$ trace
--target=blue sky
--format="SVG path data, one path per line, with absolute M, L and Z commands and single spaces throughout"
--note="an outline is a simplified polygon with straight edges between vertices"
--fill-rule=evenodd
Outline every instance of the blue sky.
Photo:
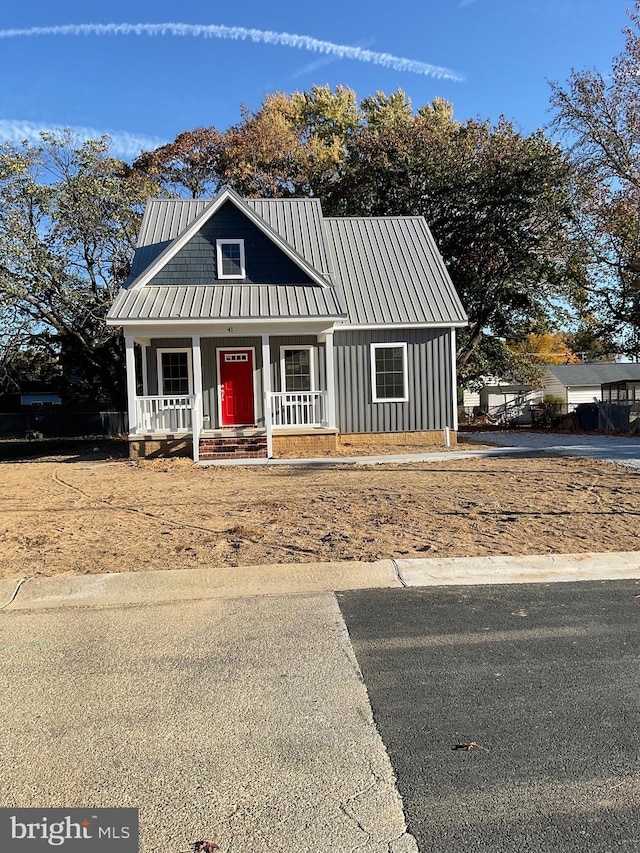
M 6 0 L 0 12 L 0 141 L 30 137 L 39 128 L 77 127 L 80 133 L 110 132 L 116 154 L 130 158 L 141 148 L 171 140 L 183 130 L 209 124 L 224 129 L 239 120 L 241 103 L 255 110 L 267 92 L 307 90 L 314 84 L 349 85 L 362 98 L 379 90 L 388 93 L 402 87 L 417 108 L 438 96 L 453 102 L 457 119 L 480 116 L 495 121 L 502 113 L 528 134 L 549 121 L 549 80 L 566 81 L 572 68 L 596 67 L 606 74 L 613 56 L 623 48 L 629 0 L 397 0 L 392 3 L 327 0 L 317 3 L 245 0 L 241 3 L 222 3 L 115 0 L 99 5 L 69 0 L 22 2 Z M 87 24 L 156 24 L 168 22 L 258 30 L 254 40 L 219 37 L 164 35 L 61 35 L 12 35 L 10 31 Z M 304 35 L 315 39 L 302 48 L 287 46 L 288 38 L 266 36 L 267 32 Z M 380 53 L 416 62 L 394 70 Z M 340 58 L 340 45 L 360 48 L 359 59 Z M 329 54 L 311 50 L 317 42 L 328 42 Z M 451 70 L 452 74 L 430 70 L 422 65 Z

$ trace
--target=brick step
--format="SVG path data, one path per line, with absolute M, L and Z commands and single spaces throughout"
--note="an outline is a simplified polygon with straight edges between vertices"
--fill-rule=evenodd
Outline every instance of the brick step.
M 266 437 L 251 437 L 247 438 L 236 437 L 232 438 L 206 438 L 200 440 L 200 460 L 206 460 L 236 458 L 265 458 L 267 454 L 267 444 Z

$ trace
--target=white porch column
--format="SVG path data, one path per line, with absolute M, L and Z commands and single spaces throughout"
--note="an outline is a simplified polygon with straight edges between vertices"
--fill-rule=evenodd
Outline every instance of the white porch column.
M 326 333 L 325 340 L 325 353 L 326 371 L 327 393 L 327 424 L 329 428 L 336 428 L 335 376 L 333 338 L 333 330 Z
M 203 393 L 200 336 L 192 336 L 193 376 L 194 394 L 195 398 L 194 411 L 192 412 L 193 458 L 195 464 L 199 461 L 199 441 L 203 423 Z
M 273 458 L 273 433 L 271 403 L 271 372 L 270 353 L 269 334 L 262 334 L 262 371 L 263 383 L 264 405 L 264 414 L 267 442 L 267 458 Z
M 138 427 L 136 420 L 137 413 L 136 398 L 136 377 L 135 362 L 134 341 L 133 337 L 125 336 L 125 345 L 127 393 L 128 416 L 129 422 L 129 434 L 136 434 Z
M 148 389 L 148 373 L 147 350 L 147 344 L 141 344 L 142 362 L 142 378 L 143 396 L 147 396 L 149 392 Z
M 456 358 L 456 330 L 452 326 L 450 340 L 451 350 L 451 372 L 452 394 L 453 414 L 451 428 L 456 431 L 458 430 L 458 417 L 457 394 L 457 381 Z

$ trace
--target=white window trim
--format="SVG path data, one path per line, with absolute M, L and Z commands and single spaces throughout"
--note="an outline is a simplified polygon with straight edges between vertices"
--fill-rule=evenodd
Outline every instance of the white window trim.
M 231 279 L 246 278 L 245 254 L 244 247 L 244 239 L 216 239 L 217 279 Z M 240 264 L 241 268 L 240 275 L 230 274 L 225 275 L 223 272 L 222 255 L 222 245 L 238 245 L 240 248 Z
M 310 393 L 317 390 L 316 385 L 314 344 L 305 344 L 295 345 L 291 344 L 289 345 L 284 345 L 280 347 L 280 367 L 281 391 L 284 393 Z M 309 359 L 310 379 L 310 388 L 309 392 L 303 392 L 287 391 L 286 386 L 285 363 L 285 352 L 294 350 L 308 350 L 310 353 Z
M 407 348 L 407 342 L 392 342 L 388 343 L 370 343 L 371 372 L 372 394 L 372 402 L 377 403 L 385 403 L 406 402 L 409 400 L 408 393 L 408 371 Z M 376 390 L 376 373 L 375 350 L 385 348 L 401 348 L 403 356 L 403 396 L 394 398 L 378 398 Z
M 167 353 L 187 353 L 188 385 L 188 396 L 193 395 L 193 382 L 192 359 L 192 353 L 191 348 L 185 347 L 177 348 L 159 348 L 157 351 L 157 376 L 158 396 L 164 396 L 168 397 L 181 395 L 164 394 L 163 388 L 162 354 Z

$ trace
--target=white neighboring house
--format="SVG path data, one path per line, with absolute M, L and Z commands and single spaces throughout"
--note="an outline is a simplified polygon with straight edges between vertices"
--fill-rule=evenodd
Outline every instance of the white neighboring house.
M 622 363 L 598 363 L 550 364 L 544 366 L 539 386 L 510 384 L 495 377 L 486 377 L 484 386 L 477 392 L 464 390 L 463 403 L 466 415 L 472 416 L 479 409 L 490 418 L 525 421 L 530 420 L 529 407 L 549 396 L 562 399 L 564 412 L 574 411 L 579 404 L 603 400 L 602 385 L 608 385 L 640 382 L 640 364 Z M 612 392 L 608 391 L 605 399 L 613 399 Z
M 602 400 L 602 384 L 631 382 L 640 380 L 640 364 L 624 363 L 587 363 L 562 365 L 551 364 L 545 366 L 542 376 L 542 396 L 553 396 L 561 398 L 569 411 L 573 411 L 580 403 L 591 403 Z
M 477 391 L 472 391 L 465 389 L 463 393 L 463 407 L 467 416 L 473 417 L 479 410 L 491 418 L 529 422 L 528 404 L 540 394 L 531 385 L 510 383 L 494 376 L 484 377 L 484 385 Z

